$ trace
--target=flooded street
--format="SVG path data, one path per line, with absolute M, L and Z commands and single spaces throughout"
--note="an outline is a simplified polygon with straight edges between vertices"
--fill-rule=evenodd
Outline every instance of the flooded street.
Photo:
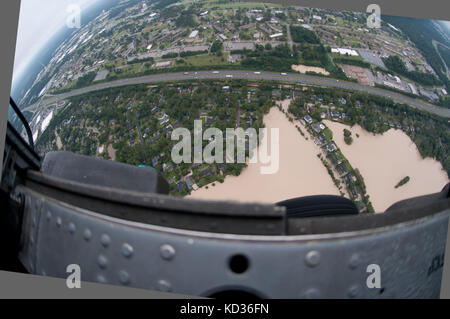
M 414 143 L 403 131 L 391 129 L 383 134 L 374 135 L 364 130 L 358 124 L 353 127 L 330 121 L 323 121 L 333 131 L 333 139 L 354 168 L 358 168 L 364 178 L 368 193 L 376 212 L 382 212 L 395 202 L 405 199 L 440 191 L 449 181 L 448 177 L 440 162 L 430 158 L 423 159 Z M 344 141 L 343 128 L 348 128 L 352 132 L 353 144 L 347 145 Z M 405 176 L 410 176 L 410 181 L 399 188 L 394 188 Z M 359 133 L 359 138 L 355 136 Z
M 216 186 L 209 185 L 208 190 L 204 187 L 192 193 L 190 198 L 233 200 L 248 202 L 259 202 L 272 203 L 296 197 L 311 195 L 325 194 L 340 195 L 327 171 L 317 156 L 320 150 L 312 140 L 307 140 L 301 136 L 297 129 L 278 108 L 274 107 L 264 118 L 264 122 L 270 133 L 270 128 L 279 128 L 279 171 L 275 174 L 263 176 L 260 172 L 260 166 L 267 166 L 261 163 L 249 164 L 238 177 L 232 176 L 226 176 L 224 183 L 215 182 Z M 288 99 L 282 104 L 289 105 Z
M 395 202 L 413 197 L 440 191 L 449 181 L 447 174 L 443 169 L 441 163 L 431 158 L 423 159 L 413 141 L 402 131 L 392 129 L 382 135 L 374 135 L 364 130 L 357 125 L 351 127 L 327 120 L 323 122 L 333 131 L 333 139 L 354 168 L 359 169 L 364 179 L 370 199 L 376 212 L 382 212 Z M 261 175 L 259 167 L 267 165 L 262 163 L 250 164 L 243 171 L 240 176 L 228 176 L 223 183 L 216 182 L 215 186 L 209 185 L 193 192 L 188 198 L 227 200 L 234 200 L 246 202 L 260 202 L 271 203 L 295 197 L 322 194 L 330 194 L 339 195 L 339 191 L 333 183 L 326 169 L 317 157 L 321 150 L 311 139 L 307 140 L 298 132 L 296 125 L 300 126 L 303 132 L 307 132 L 302 124 L 297 121 L 292 122 L 275 106 L 264 118 L 264 122 L 267 128 L 279 128 L 279 171 L 274 175 Z M 343 128 L 348 128 L 352 132 L 353 144 L 347 145 L 344 141 Z M 410 176 L 410 181 L 401 187 L 394 188 L 406 176 Z M 284 111 L 287 111 L 290 100 L 285 100 L 279 103 Z

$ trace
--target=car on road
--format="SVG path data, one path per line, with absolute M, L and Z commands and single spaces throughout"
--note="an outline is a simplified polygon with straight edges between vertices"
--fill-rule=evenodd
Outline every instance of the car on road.
M 188 72 L 184 72 L 184 75 L 188 75 L 189 73 Z
M 225 76 L 228 78 L 232 78 L 234 76 L 229 74 Z
M 281 75 L 286 76 L 288 74 L 286 73 L 280 73 Z
M 216 74 L 220 73 L 218 72 L 220 71 L 214 71 L 211 73 Z
M 261 74 L 261 72 L 257 71 L 255 72 L 253 73 L 255 74 Z

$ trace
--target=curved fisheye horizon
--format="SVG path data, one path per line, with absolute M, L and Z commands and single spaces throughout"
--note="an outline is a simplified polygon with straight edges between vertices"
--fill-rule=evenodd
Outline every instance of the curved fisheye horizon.
M 50 40 L 58 31 L 66 26 L 66 21 L 70 13 L 66 10 L 72 5 L 78 5 L 82 11 L 87 10 L 97 2 L 102 0 L 71 0 L 55 1 L 51 0 L 37 1 L 26 1 L 21 1 L 20 12 L 16 45 L 13 78 L 13 83 L 19 78 L 21 78 L 23 74 L 31 63 L 41 63 L 38 61 L 34 61 L 36 54 L 43 49 Z
M 101 4 L 83 25 L 56 40 L 55 52 L 46 52 L 47 66 L 41 65 L 37 78 L 17 102 L 30 120 L 34 140 L 40 153 L 63 150 L 139 166 L 156 168 L 168 181 L 171 195 L 184 197 L 276 203 L 297 195 L 331 194 L 346 197 L 355 202 L 361 211 L 382 212 L 396 201 L 438 191 L 449 181 L 448 144 L 434 150 L 428 146 L 446 136 L 450 114 L 448 104 L 447 33 L 431 20 L 419 20 L 385 16 L 379 29 L 369 28 L 366 14 L 257 3 L 216 2 L 207 0 L 191 4 L 174 1 L 135 1 Z M 190 160 L 198 149 L 189 147 L 196 140 L 189 137 L 189 145 L 176 145 L 174 138 L 178 129 L 192 130 L 194 119 L 224 136 L 226 129 L 255 129 L 255 142 L 247 135 L 242 161 L 235 161 L 225 148 L 209 162 Z M 436 55 L 423 56 L 421 38 L 413 38 L 418 21 L 431 36 Z M 423 130 L 421 122 L 413 119 L 430 113 L 436 123 L 434 132 Z M 264 165 L 257 159 L 270 139 L 273 129 L 277 139 L 268 148 L 269 157 Z M 22 12 L 19 43 L 25 39 L 25 22 L 31 6 Z M 185 153 L 180 161 L 173 161 L 174 148 Z M 61 3 L 49 9 L 60 10 L 67 4 Z M 219 135 L 208 138 L 216 144 Z M 84 133 L 74 140 L 80 127 Z M 265 170 L 273 170 L 273 174 L 260 174 Z M 401 116 L 398 110 L 400 106 L 405 109 Z M 257 137 L 262 127 L 267 130 Z

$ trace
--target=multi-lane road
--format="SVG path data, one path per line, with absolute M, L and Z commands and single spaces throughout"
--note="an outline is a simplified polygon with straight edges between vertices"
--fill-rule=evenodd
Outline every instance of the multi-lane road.
M 221 79 L 271 80 L 310 85 L 341 88 L 348 90 L 366 92 L 366 93 L 389 98 L 398 103 L 404 103 L 409 105 L 414 108 L 429 112 L 446 118 L 450 118 L 450 109 L 439 107 L 426 102 L 384 89 L 363 85 L 356 83 L 324 77 L 299 74 L 290 73 L 262 72 L 258 72 L 242 70 L 222 70 L 218 71 L 204 71 L 154 74 L 135 78 L 130 78 L 101 83 L 78 89 L 65 93 L 48 97 L 38 103 L 28 106 L 23 110 L 36 111 L 39 107 L 51 104 L 70 97 L 87 93 L 104 89 L 130 85 L 186 80 Z

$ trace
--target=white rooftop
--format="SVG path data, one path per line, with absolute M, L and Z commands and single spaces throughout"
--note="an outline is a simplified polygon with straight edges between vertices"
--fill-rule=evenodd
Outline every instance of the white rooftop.
M 197 30 L 195 30 L 190 33 L 189 38 L 193 38 L 197 36 L 199 31 Z
M 336 53 L 338 53 L 342 55 L 358 56 L 359 55 L 356 51 L 352 49 L 338 48 L 333 48 L 332 47 L 331 52 Z
M 270 35 L 271 38 L 275 38 L 278 37 L 283 36 L 283 33 L 277 33 Z

